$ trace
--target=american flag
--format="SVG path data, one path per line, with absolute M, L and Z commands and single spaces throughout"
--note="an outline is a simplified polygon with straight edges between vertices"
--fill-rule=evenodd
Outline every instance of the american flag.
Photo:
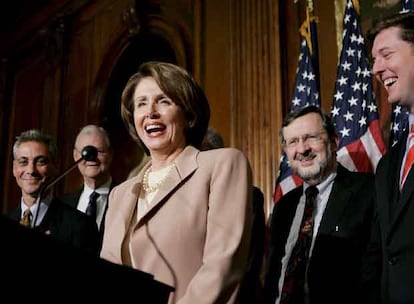
M 305 21 L 301 28 L 301 45 L 295 83 L 294 92 L 291 102 L 290 112 L 306 106 L 313 105 L 320 106 L 319 89 L 319 77 L 317 71 L 317 60 L 312 58 L 317 58 L 316 29 L 316 22 L 313 17 L 309 22 Z M 275 204 L 285 194 L 303 183 L 302 181 L 297 175 L 293 174 L 287 160 L 286 154 L 282 152 L 282 156 L 280 160 L 280 165 L 273 198 Z M 312 52 L 308 45 L 312 43 Z
M 406 128 L 408 124 L 408 119 L 409 113 L 408 109 L 396 104 L 395 103 L 392 107 L 391 119 L 390 130 L 389 145 L 392 146 L 398 142 Z M 400 13 L 406 13 L 414 9 L 414 0 L 401 0 L 401 9 Z
M 414 10 L 414 0 L 401 0 L 401 6 L 402 8 L 401 13 L 404 13 L 409 11 Z
M 352 171 L 369 172 L 375 172 L 376 166 L 379 160 L 386 150 L 381 131 L 378 113 L 373 90 L 372 77 L 368 61 L 365 44 L 360 25 L 359 18 L 352 0 L 348 0 L 345 12 L 343 24 L 343 41 L 340 61 L 337 70 L 337 76 L 331 113 L 334 122 L 339 136 L 339 148 L 337 154 L 338 161 L 344 166 Z

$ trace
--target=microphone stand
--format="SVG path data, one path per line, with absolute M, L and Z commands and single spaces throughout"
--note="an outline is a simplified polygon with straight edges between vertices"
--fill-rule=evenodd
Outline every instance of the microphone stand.
M 77 160 L 68 168 L 62 173 L 54 179 L 49 183 L 42 185 L 37 196 L 35 202 L 35 206 L 37 203 L 37 207 L 33 223 L 33 228 L 35 228 L 40 208 L 41 200 L 46 192 L 53 186 L 71 172 L 82 160 L 89 161 L 96 161 L 98 152 L 94 146 L 85 146 L 81 152 L 81 157 Z

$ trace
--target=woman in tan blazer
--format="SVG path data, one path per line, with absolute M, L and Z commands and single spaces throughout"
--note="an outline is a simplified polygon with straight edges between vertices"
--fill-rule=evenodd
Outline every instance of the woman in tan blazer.
M 131 136 L 142 145 L 151 158 L 138 175 L 114 188 L 110 195 L 101 257 L 113 262 L 126 265 L 154 275 L 154 279 L 172 286 L 176 290 L 170 295 L 169 303 L 234 303 L 246 266 L 250 237 L 252 212 L 251 207 L 251 171 L 248 161 L 240 151 L 230 148 L 217 149 L 203 152 L 199 151 L 200 146 L 208 125 L 210 113 L 208 102 L 201 88 L 183 68 L 167 63 L 149 62 L 142 65 L 137 73 L 130 78 L 122 95 L 121 114 Z

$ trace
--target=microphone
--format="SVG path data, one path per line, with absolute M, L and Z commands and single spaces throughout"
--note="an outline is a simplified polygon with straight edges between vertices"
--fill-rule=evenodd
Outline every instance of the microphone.
M 84 160 L 87 161 L 96 161 L 98 153 L 97 149 L 93 146 L 88 145 L 84 147 L 81 152 L 81 157 L 72 164 L 72 165 L 50 182 L 43 185 L 41 187 L 37 196 L 36 201 L 35 203 L 39 203 L 34 218 L 34 228 L 36 225 L 36 223 L 40 206 L 40 202 L 46 191 L 48 190 L 59 181 L 74 169 L 78 164 L 79 163 Z
M 82 149 L 81 153 L 81 157 L 80 159 L 76 161 L 76 164 L 80 162 L 81 160 L 90 161 L 96 161 L 98 153 L 97 149 L 93 146 L 86 146 Z
M 93 146 L 88 145 L 83 148 L 81 152 L 81 157 L 77 160 L 76 160 L 72 166 L 67 169 L 53 180 L 45 186 L 43 192 L 48 190 L 59 181 L 74 169 L 78 164 L 80 162 L 84 160 L 87 161 L 96 161 L 98 153 L 97 149 Z

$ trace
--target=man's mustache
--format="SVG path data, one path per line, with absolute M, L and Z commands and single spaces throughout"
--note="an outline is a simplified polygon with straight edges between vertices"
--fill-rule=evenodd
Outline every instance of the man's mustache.
M 295 160 L 301 161 L 304 160 L 312 159 L 317 156 L 316 155 L 312 150 L 307 150 L 303 153 L 297 153 L 295 157 Z

